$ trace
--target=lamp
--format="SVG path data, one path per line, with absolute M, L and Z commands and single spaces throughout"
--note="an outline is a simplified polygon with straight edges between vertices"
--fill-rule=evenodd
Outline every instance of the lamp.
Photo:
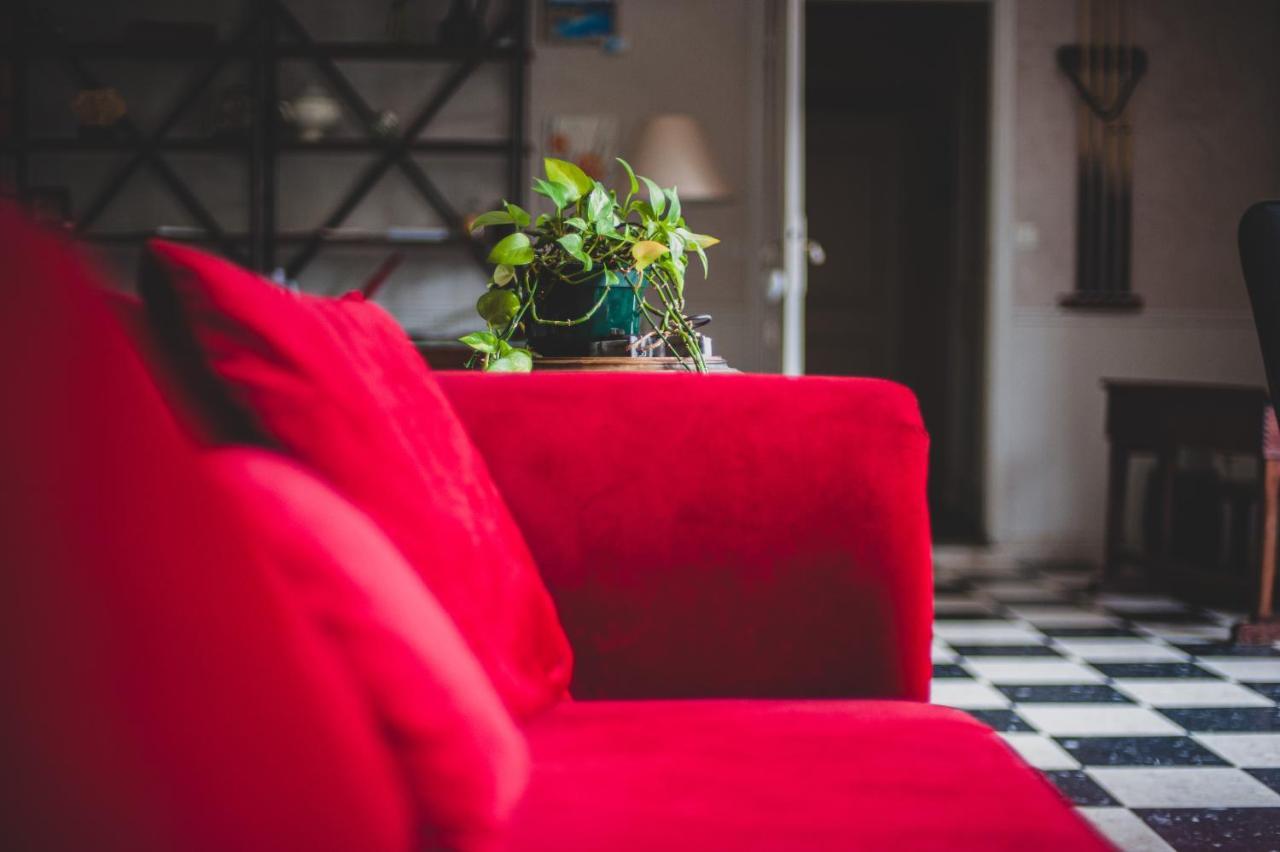
M 729 194 L 729 187 L 716 167 L 702 129 L 690 114 L 661 114 L 650 119 L 641 132 L 633 163 L 636 173 L 650 177 L 661 186 L 676 186 L 682 201 L 709 201 L 723 199 Z

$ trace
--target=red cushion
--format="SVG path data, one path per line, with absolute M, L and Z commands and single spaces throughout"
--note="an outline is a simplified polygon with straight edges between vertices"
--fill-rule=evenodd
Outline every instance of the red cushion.
M 450 614 L 513 713 L 524 718 L 551 705 L 564 696 L 571 674 L 571 651 L 525 544 L 483 463 L 426 366 L 393 318 L 355 293 L 339 299 L 312 297 L 281 288 L 224 260 L 181 246 L 153 241 L 141 288 L 154 316 L 168 310 L 172 324 L 190 331 L 190 340 L 240 408 L 255 417 L 263 436 L 320 474 L 382 526 Z
M 203 474 L 195 449 L 175 425 L 95 290 L 98 280 L 57 236 L 30 227 L 11 206 L 0 204 L 0 281 L 6 300 L 0 315 L 0 371 L 6 416 L 0 419 L 0 656 L 5 695 L 0 704 L 0 753 L 5 754 L 5 847 L 30 849 L 226 850 L 231 849 L 407 849 L 411 823 L 403 784 L 354 685 L 327 645 L 246 547 L 236 514 Z
M 425 848 L 471 849 L 493 847 L 528 778 L 528 757 L 525 743 L 479 665 L 449 619 L 402 556 L 370 520 L 315 477 L 281 457 L 253 449 L 230 449 L 210 453 L 211 468 L 245 515 L 255 548 L 283 577 L 305 609 L 337 649 L 374 706 L 406 776 L 420 815 Z
M 1041 775 L 1018 758 L 996 734 L 958 711 L 907 702 L 863 701 L 723 701 L 579 702 L 566 704 L 526 727 L 534 759 L 533 779 L 513 822 L 511 850 L 607 849 L 612 850 L 696 849 L 701 850 L 974 850 L 980 852 L 1039 850 L 1102 850 L 1110 848 Z

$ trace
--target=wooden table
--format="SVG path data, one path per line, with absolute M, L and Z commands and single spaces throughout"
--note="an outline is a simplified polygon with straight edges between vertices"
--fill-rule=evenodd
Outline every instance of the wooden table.
M 1261 604 L 1258 580 L 1262 566 L 1255 566 L 1251 576 L 1227 576 L 1219 565 L 1191 565 L 1173 550 L 1174 492 L 1178 450 L 1190 448 L 1250 456 L 1259 460 L 1259 472 L 1267 471 L 1263 438 L 1264 419 L 1269 410 L 1267 393 L 1258 387 L 1172 382 L 1160 382 L 1106 379 L 1102 382 L 1107 396 L 1106 431 L 1110 444 L 1103 585 L 1113 587 L 1139 582 L 1158 586 L 1207 602 L 1221 602 L 1224 597 L 1247 598 Z M 1155 455 L 1158 533 L 1145 553 L 1126 550 L 1124 537 L 1130 458 L 1135 452 Z M 1256 525 L 1263 531 L 1274 526 L 1276 510 L 1275 484 L 1280 483 L 1280 476 L 1264 473 L 1257 482 L 1254 505 L 1260 507 L 1263 523 Z M 1260 543 L 1259 552 L 1274 564 L 1274 542 Z M 1137 578 L 1124 570 L 1132 565 L 1143 569 Z

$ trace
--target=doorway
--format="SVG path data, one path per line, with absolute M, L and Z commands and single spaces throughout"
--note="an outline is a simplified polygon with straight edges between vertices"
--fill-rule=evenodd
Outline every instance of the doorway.
M 805 206 L 810 240 L 824 248 L 826 263 L 809 267 L 805 314 L 805 369 L 810 374 L 877 376 L 901 382 L 916 392 L 931 439 L 929 501 L 936 541 L 974 543 L 984 541 L 983 494 L 984 326 L 986 290 L 990 7 L 986 2 L 853 2 L 849 0 L 810 0 L 805 5 Z

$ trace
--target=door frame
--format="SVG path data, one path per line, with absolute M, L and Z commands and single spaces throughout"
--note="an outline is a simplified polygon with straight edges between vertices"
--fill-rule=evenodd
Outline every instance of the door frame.
M 1006 424 L 1000 419 L 1009 395 L 1014 263 L 1013 219 L 1015 168 L 1016 51 L 1016 0 L 842 0 L 848 2 L 981 2 L 989 5 L 989 90 L 985 310 L 983 337 L 984 384 L 980 429 L 982 434 L 983 507 L 981 525 L 989 544 L 1003 540 L 1004 473 L 999 448 L 1004 445 Z M 774 11 L 772 20 L 781 23 L 782 31 L 772 42 L 783 58 L 770 64 L 783 79 L 765 82 L 784 93 L 777 105 L 783 136 L 774 143 L 798 172 L 783 176 L 777 200 L 798 197 L 803 200 L 804 105 L 789 104 L 786 66 L 797 64 L 803 75 L 804 0 L 779 0 L 783 9 Z M 776 224 L 781 226 L 783 255 L 791 258 L 784 286 L 781 353 L 790 352 L 785 365 L 794 369 L 797 363 L 796 351 L 803 353 L 803 306 L 805 277 L 795 232 L 796 221 L 783 214 Z M 803 96 L 802 75 L 789 94 Z M 792 247 L 787 251 L 789 229 Z M 798 220 L 803 234 L 803 215 Z M 799 26 L 798 34 L 789 28 Z

